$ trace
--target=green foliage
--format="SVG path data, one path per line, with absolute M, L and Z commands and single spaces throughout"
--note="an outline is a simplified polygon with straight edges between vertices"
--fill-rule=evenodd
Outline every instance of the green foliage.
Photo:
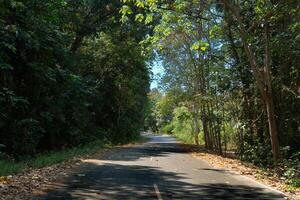
M 192 118 L 191 114 L 187 108 L 183 106 L 182 106 L 174 109 L 173 114 L 174 117 L 171 123 L 172 123 L 174 127 L 173 132 L 176 134 L 180 133 L 187 134 L 192 134 L 191 125 L 192 127 L 192 121 L 191 123 Z
M 288 183 L 289 185 L 296 188 L 300 188 L 300 179 L 298 178 L 293 178 L 289 180 Z
M 206 42 L 200 41 L 195 42 L 193 45 L 192 43 L 191 49 L 193 50 L 197 50 L 206 51 L 207 47 L 209 47 L 209 44 Z
M 66 149 L 59 151 L 54 151 L 37 155 L 33 158 L 28 159 L 23 161 L 19 161 L 17 162 L 10 159 L 4 158 L 3 157 L 0 161 L 0 176 L 3 176 L 10 175 L 22 172 L 27 170 L 30 169 L 42 168 L 43 167 L 48 166 L 70 160 L 77 156 L 82 156 L 92 154 L 100 151 L 104 147 L 108 147 L 108 145 L 104 145 L 103 141 L 98 140 L 93 142 L 92 142 L 79 147 L 75 147 L 70 149 Z
M 180 140 L 186 143 L 191 144 L 192 144 L 194 139 L 192 127 L 193 126 L 191 113 L 186 106 L 182 106 L 174 109 L 173 114 L 174 117 L 171 123 L 173 126 L 173 134 Z
M 168 134 L 172 134 L 180 140 L 186 143 L 192 144 L 194 136 L 193 138 L 192 122 L 192 118 L 191 114 L 188 109 L 184 106 L 179 106 L 181 107 L 176 107 L 173 111 L 172 116 L 173 116 L 171 121 L 162 127 L 158 130 L 162 133 Z
M 252 143 L 248 143 L 248 142 L 247 138 L 246 141 L 243 146 L 242 152 L 239 153 L 242 155 L 242 159 L 243 159 L 252 163 L 259 166 L 269 166 L 273 164 L 272 154 L 270 149 L 269 140 L 261 142 L 258 140 L 253 141 Z
M 56 164 L 73 160 L 74 158 L 78 158 L 82 156 L 89 156 L 100 152 L 105 149 L 110 148 L 114 146 L 108 141 L 102 140 L 94 140 L 94 141 L 75 147 L 56 151 L 52 151 L 40 153 L 32 157 L 18 161 L 15 160 L 5 155 L 0 153 L 0 176 L 4 176 L 11 175 L 23 172 L 28 170 L 41 168 L 46 166 L 50 166 Z M 139 143 L 147 141 L 147 138 L 138 135 L 131 139 L 131 143 Z
M 169 124 L 168 124 L 164 126 L 160 129 L 160 132 L 166 134 L 172 134 L 174 129 L 174 125 L 171 123 Z
M 174 133 L 174 136 L 179 140 L 186 144 L 194 144 L 194 136 L 189 133 L 188 134 L 184 132 L 177 132 L 179 133 Z
M 4 145 L 0 152 L 18 159 L 35 155 L 42 152 L 79 146 L 97 140 L 105 142 L 124 143 L 138 137 L 138 133 L 143 127 L 144 115 L 149 87 L 149 73 L 146 63 L 147 58 L 142 55 L 142 50 L 139 43 L 145 36 L 147 32 L 145 28 L 128 23 L 126 27 L 120 24 L 118 18 L 118 12 L 121 6 L 119 1 L 68 1 L 55 0 L 51 1 L 13 1 L 3 0 L 0 7 L 0 139 L 0 143 Z M 130 14 L 128 9 L 125 14 Z
M 156 116 L 156 112 L 155 111 L 157 102 L 161 99 L 161 95 L 159 91 L 157 89 L 153 89 L 148 95 L 148 99 L 145 111 L 145 118 L 144 129 L 146 130 L 150 130 L 154 132 L 157 132 L 158 130 L 158 124 Z
M 282 158 L 287 159 L 290 155 L 299 151 L 300 144 L 299 113 L 300 104 L 299 97 L 299 54 L 299 35 L 300 31 L 299 20 L 299 2 L 295 0 L 291 1 L 228 1 L 222 0 L 218 2 L 212 1 L 190 1 L 186 0 L 166 1 L 143 1 L 143 6 L 139 6 L 139 1 L 135 0 L 122 1 L 134 11 L 138 6 L 138 13 L 144 11 L 155 16 L 150 26 L 154 26 L 153 33 L 147 37 L 143 44 L 151 44 L 164 68 L 164 73 L 161 79 L 161 86 L 164 94 L 157 103 L 153 112 L 156 119 L 158 128 L 167 133 L 186 132 L 185 135 L 190 136 L 189 131 L 178 120 L 173 111 L 183 105 L 187 107 L 192 118 L 191 122 L 194 134 L 198 134 L 199 130 L 207 148 L 220 153 L 225 150 L 232 150 L 237 152 L 241 158 L 261 166 L 275 165 L 275 161 L 272 157 L 271 141 L 277 137 L 270 137 L 274 132 L 276 126 L 278 130 L 279 146 L 290 146 L 289 155 L 283 153 Z M 266 105 L 274 104 L 274 114 L 270 114 Z M 272 116 L 276 116 L 274 122 L 270 130 L 268 122 L 272 121 Z M 270 91 L 270 98 L 263 93 Z M 137 20 L 141 23 L 149 24 L 142 20 Z M 270 58 L 270 66 L 265 62 Z M 268 45 L 271 49 L 268 53 Z M 270 73 L 270 79 L 266 75 Z M 254 68 L 258 71 L 256 75 Z
M 173 110 L 175 109 L 177 102 L 177 100 L 175 96 L 170 92 L 165 95 L 162 95 L 160 99 L 156 102 L 154 110 L 155 118 L 156 116 L 157 125 L 158 127 L 162 127 L 168 124 L 172 121 L 173 115 Z
M 287 158 L 284 159 L 281 165 L 281 166 L 283 170 L 283 177 L 290 186 L 295 187 L 300 187 L 300 179 L 299 181 L 300 173 L 300 152 L 293 153 L 293 154 Z

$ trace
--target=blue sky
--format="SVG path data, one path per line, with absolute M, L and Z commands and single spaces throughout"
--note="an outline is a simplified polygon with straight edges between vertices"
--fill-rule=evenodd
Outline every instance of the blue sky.
M 164 71 L 162 64 L 162 62 L 158 60 L 157 60 L 153 62 L 150 67 L 151 67 L 151 72 L 152 70 L 153 75 L 150 87 L 152 89 L 158 87 L 159 82 L 159 78 L 161 74 L 162 75 Z

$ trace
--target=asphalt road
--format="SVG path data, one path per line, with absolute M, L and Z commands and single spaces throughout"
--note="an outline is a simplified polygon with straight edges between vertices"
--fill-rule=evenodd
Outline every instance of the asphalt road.
M 186 200 L 195 199 L 199 200 L 206 199 L 283 199 L 284 195 L 268 187 L 258 183 L 247 177 L 235 174 L 229 171 L 214 168 L 204 161 L 194 158 L 181 148 L 175 139 L 169 136 L 150 136 L 150 141 L 142 145 L 110 151 L 96 159 L 86 160 L 74 174 L 58 182 L 52 184 L 52 189 L 46 194 L 37 198 L 46 200 L 59 199 L 111 199 L 124 200 L 129 199 L 154 200 L 181 199 Z

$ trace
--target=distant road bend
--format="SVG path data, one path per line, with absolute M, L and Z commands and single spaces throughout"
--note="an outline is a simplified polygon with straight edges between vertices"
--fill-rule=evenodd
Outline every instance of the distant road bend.
M 223 199 L 284 199 L 284 194 L 256 182 L 244 176 L 238 175 L 222 169 L 215 169 L 206 162 L 192 157 L 180 147 L 175 139 L 170 136 L 160 136 L 148 135 L 150 141 L 144 144 L 133 147 L 119 149 L 110 151 L 102 155 L 97 159 L 86 160 L 73 175 L 65 179 L 52 184 L 50 192 L 43 196 L 38 197 L 38 199 L 63 199 L 67 200 L 76 199 L 83 199 L 124 200 L 128 199 L 155 200 L 184 199 L 182 200 Z

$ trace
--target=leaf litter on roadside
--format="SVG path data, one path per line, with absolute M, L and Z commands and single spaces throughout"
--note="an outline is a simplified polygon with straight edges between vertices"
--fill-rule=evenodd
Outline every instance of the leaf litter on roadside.
M 193 157 L 199 158 L 204 160 L 211 164 L 212 165 L 219 168 L 223 168 L 231 170 L 240 174 L 248 176 L 255 179 L 264 184 L 269 185 L 285 193 L 290 197 L 288 198 L 299 200 L 300 198 L 300 188 L 291 190 L 289 186 L 285 183 L 285 181 L 280 178 L 281 177 L 276 174 L 276 169 L 267 171 L 263 170 L 258 167 L 248 163 L 245 163 L 240 160 L 232 158 L 226 157 L 203 151 L 204 152 L 202 152 L 198 150 L 196 151 L 191 151 Z

